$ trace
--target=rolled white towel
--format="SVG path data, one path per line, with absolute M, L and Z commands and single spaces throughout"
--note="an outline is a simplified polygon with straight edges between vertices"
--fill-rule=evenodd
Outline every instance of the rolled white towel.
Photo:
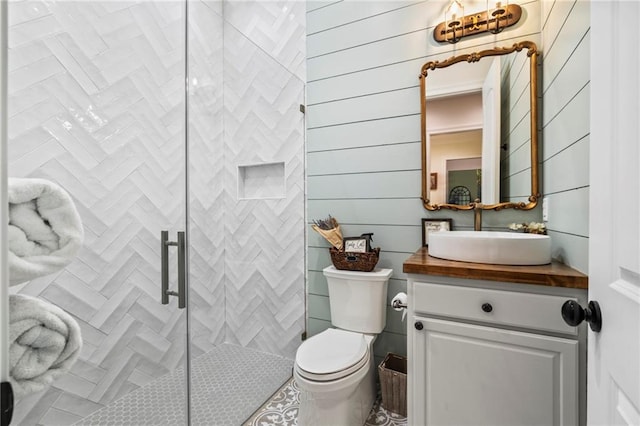
M 9 332 L 10 339 L 9 358 L 10 375 L 9 379 L 13 388 L 16 399 L 40 391 L 50 384 L 54 379 L 67 372 L 75 362 L 80 352 L 82 345 L 81 333 L 78 323 L 67 313 L 57 306 L 36 298 L 20 294 L 10 295 L 9 306 L 10 327 Z
M 20 178 L 9 178 L 8 183 L 9 218 L 8 233 L 10 285 L 15 285 L 42 276 L 56 272 L 69 264 L 81 248 L 84 235 L 81 220 L 72 199 L 64 189 L 49 181 L 42 179 Z

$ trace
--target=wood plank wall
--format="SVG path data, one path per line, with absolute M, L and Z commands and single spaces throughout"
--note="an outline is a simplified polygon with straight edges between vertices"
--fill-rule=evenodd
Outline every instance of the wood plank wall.
M 588 0 L 565 1 L 542 1 L 542 35 L 544 40 L 542 137 L 543 141 L 542 163 L 543 179 L 542 187 L 549 202 L 549 235 L 551 235 L 553 256 L 584 273 L 588 273 L 589 199 L 589 142 L 590 126 L 589 115 L 590 93 L 589 89 L 590 75 L 590 5 Z
M 520 202 L 527 202 L 531 192 L 531 145 L 530 112 L 531 107 L 530 84 L 531 79 L 530 66 L 530 59 L 525 50 L 501 57 L 501 96 L 502 102 L 500 114 L 501 118 L 501 143 L 504 147 L 501 151 L 501 166 L 500 177 L 501 201 Z

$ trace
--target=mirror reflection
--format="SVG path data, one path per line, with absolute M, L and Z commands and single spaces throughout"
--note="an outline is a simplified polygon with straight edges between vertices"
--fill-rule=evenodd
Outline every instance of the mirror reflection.
M 508 48 L 499 48 L 427 63 L 422 68 L 421 80 L 422 106 L 423 184 L 422 200 L 426 209 L 433 210 L 444 208 L 462 210 L 474 208 L 474 201 L 479 199 L 485 209 L 519 208 L 528 210 L 536 206 L 538 197 L 537 147 L 537 54 L 534 42 L 520 42 Z
M 435 187 L 431 187 L 431 199 L 433 203 L 440 204 L 446 203 L 460 205 L 466 205 L 478 198 L 482 199 L 482 129 L 472 129 L 474 130 L 449 132 L 430 135 L 430 175 L 436 174 L 438 180 L 441 184 Z

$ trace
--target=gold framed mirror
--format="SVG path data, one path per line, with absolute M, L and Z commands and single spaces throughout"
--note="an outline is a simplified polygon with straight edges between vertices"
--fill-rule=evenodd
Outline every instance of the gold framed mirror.
M 422 179 L 422 201 L 425 208 L 431 211 L 443 209 L 470 210 L 477 208 L 488 210 L 515 209 L 532 210 L 540 200 L 538 166 L 538 54 L 535 42 L 523 41 L 508 47 L 501 47 L 452 57 L 442 61 L 429 61 L 422 66 L 420 75 Z M 440 83 L 450 77 L 464 83 L 470 74 L 458 64 L 476 67 L 481 60 L 483 66 L 492 77 L 481 77 L 486 81 L 463 89 L 446 89 L 450 82 L 443 83 L 431 93 L 427 86 L 427 75 L 433 76 L 440 72 Z M 465 108 L 481 108 L 482 121 L 478 122 L 430 127 L 429 112 L 438 112 L 448 120 L 455 120 L 461 110 L 451 106 L 453 102 L 462 102 Z M 457 152 L 460 157 L 447 153 L 447 149 Z

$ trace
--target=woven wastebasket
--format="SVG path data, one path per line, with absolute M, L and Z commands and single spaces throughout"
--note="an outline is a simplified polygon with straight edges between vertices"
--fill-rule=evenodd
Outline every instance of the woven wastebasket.
M 378 368 L 381 386 L 382 400 L 382 405 L 385 409 L 406 417 L 407 413 L 407 358 L 389 352 Z

